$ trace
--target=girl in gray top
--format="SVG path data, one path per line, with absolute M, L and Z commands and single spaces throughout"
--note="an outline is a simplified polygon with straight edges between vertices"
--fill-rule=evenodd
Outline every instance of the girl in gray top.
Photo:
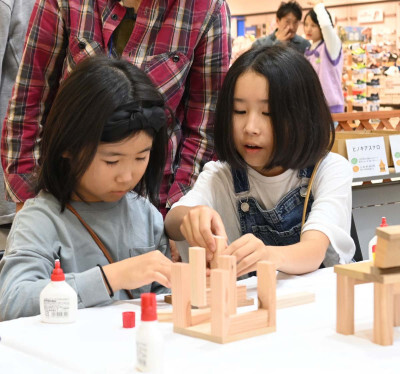
M 50 111 L 43 131 L 37 197 L 26 202 L 23 208 L 16 216 L 9 236 L 5 255 L 0 264 L 0 319 L 4 320 L 39 314 L 39 294 L 48 282 L 56 259 L 60 260 L 67 282 L 77 291 L 79 308 L 109 304 L 114 300 L 128 298 L 128 289 L 136 298 L 143 292 L 165 292 L 170 283 L 170 255 L 161 215 L 152 203 L 157 204 L 158 191 L 165 163 L 167 131 L 164 101 L 145 74 L 127 61 L 95 57 L 83 61 L 61 86 Z M 74 212 L 88 224 L 104 245 L 115 262 L 111 264 Z

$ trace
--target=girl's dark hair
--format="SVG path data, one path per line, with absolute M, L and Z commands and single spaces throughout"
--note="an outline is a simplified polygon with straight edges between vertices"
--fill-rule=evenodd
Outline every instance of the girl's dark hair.
M 63 83 L 58 91 L 44 126 L 41 143 L 40 164 L 37 188 L 37 192 L 43 189 L 54 195 L 61 203 L 61 211 L 65 210 L 65 205 L 70 201 L 80 179 L 88 168 L 94 157 L 98 146 L 102 138 L 104 127 L 108 120 L 118 108 L 132 102 L 144 108 L 156 106 L 164 108 L 164 100 L 145 73 L 127 61 L 116 59 L 110 59 L 104 56 L 89 57 L 81 62 Z M 107 142 L 118 142 L 135 135 L 138 131 L 144 131 L 153 138 L 153 149 L 150 154 L 149 163 L 144 175 L 133 190 L 142 196 L 147 196 L 154 205 L 158 205 L 158 195 L 166 157 L 167 131 L 166 124 L 157 132 L 150 127 L 146 127 L 142 130 L 131 130 L 121 133 L 120 129 L 114 133 L 108 127 Z
M 228 162 L 234 168 L 245 167 L 246 164 L 237 151 L 234 144 L 232 116 L 233 111 L 235 86 L 238 78 L 245 73 L 251 71 L 261 75 L 267 79 L 269 86 L 268 96 L 270 117 L 274 135 L 274 147 L 270 159 L 266 160 L 265 171 L 279 166 L 285 169 L 299 169 L 313 165 L 331 150 L 334 140 L 334 126 L 330 112 L 323 93 L 319 79 L 312 65 L 299 53 L 290 47 L 272 46 L 251 49 L 240 56 L 233 64 L 227 74 L 220 92 L 216 110 L 214 132 L 216 152 L 220 160 Z
M 276 16 L 279 20 L 291 13 L 295 16 L 299 22 L 302 18 L 302 9 L 299 3 L 295 1 L 290 1 L 288 2 L 281 2 L 281 3 L 277 11 Z
M 319 24 L 317 15 L 313 9 L 311 9 L 306 15 L 304 19 L 304 22 L 308 16 L 310 16 L 313 23 L 317 24 L 317 25 L 321 31 L 321 28 Z M 331 14 L 326 10 L 327 13 L 329 17 L 330 21 L 332 25 L 333 26 L 334 26 L 333 23 L 331 16 Z M 323 36 L 321 32 L 321 34 L 323 40 Z

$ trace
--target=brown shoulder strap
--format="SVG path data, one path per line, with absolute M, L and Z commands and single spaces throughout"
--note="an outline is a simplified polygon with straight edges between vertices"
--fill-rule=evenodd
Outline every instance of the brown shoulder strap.
M 310 179 L 309 182 L 306 195 L 304 204 L 302 218 L 301 229 L 301 231 L 303 227 L 305 222 L 307 207 L 309 199 L 311 192 L 312 185 L 318 168 L 323 159 L 320 159 L 315 166 Z
M 78 219 L 87 230 L 94 240 L 110 264 L 115 262 L 114 261 L 109 252 L 104 245 L 100 239 L 87 223 L 86 223 L 76 210 L 70 204 L 66 204 L 66 208 L 70 210 Z M 130 299 L 133 299 L 133 296 L 130 290 L 125 290 L 125 291 Z

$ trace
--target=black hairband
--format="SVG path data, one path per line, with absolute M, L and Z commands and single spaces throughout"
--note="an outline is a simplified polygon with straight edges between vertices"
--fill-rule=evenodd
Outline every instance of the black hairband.
M 167 120 L 164 108 L 160 106 L 142 107 L 135 103 L 129 103 L 118 108 L 110 117 L 104 127 L 101 139 L 103 141 L 111 141 L 116 138 L 120 134 L 128 133 L 134 130 L 140 130 L 148 128 L 152 128 L 157 133 L 162 127 L 166 125 Z

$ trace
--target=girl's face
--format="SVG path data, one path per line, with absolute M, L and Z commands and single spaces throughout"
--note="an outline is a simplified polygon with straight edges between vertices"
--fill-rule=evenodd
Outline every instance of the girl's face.
M 144 174 L 148 164 L 153 140 L 146 132 L 140 131 L 133 136 L 116 143 L 100 143 L 93 160 L 78 183 L 77 192 L 85 201 L 92 202 L 110 202 L 117 201 L 136 186 Z M 80 200 L 75 194 L 73 200 Z
M 272 125 L 269 114 L 268 94 L 269 90 L 269 85 L 267 80 L 264 76 L 252 71 L 244 72 L 237 80 L 234 93 L 233 122 L 233 135 L 236 149 L 248 165 L 263 175 L 268 176 L 278 175 L 283 171 L 279 168 L 267 171 L 262 170 L 270 158 L 273 148 L 273 138 L 274 134 Z
M 312 21 L 311 17 L 307 16 L 304 21 L 304 31 L 306 35 L 306 38 L 310 40 L 314 43 L 322 39 L 322 36 L 321 31 L 318 25 Z

